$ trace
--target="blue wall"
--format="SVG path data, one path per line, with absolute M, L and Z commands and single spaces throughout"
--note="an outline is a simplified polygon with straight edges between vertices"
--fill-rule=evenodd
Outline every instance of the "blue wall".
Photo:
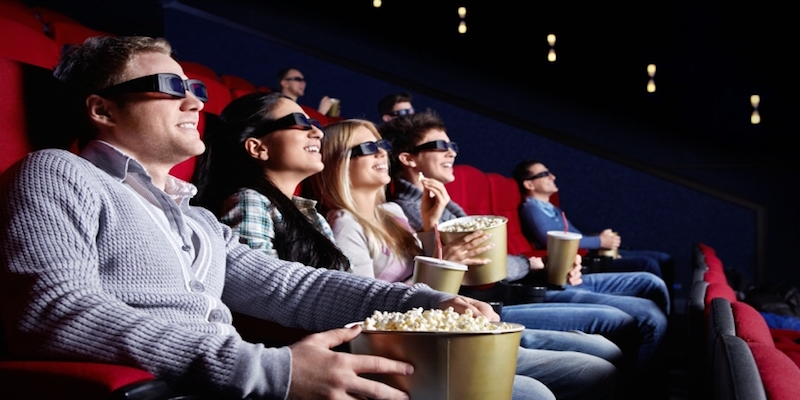
M 517 128 L 426 95 L 412 92 L 416 109 L 432 108 L 441 114 L 447 125 L 452 140 L 458 141 L 462 150 L 456 162 L 475 166 L 486 172 L 498 172 L 508 176 L 515 163 L 526 158 L 539 158 L 557 175 L 562 206 L 576 226 L 587 234 L 611 227 L 621 233 L 624 245 L 639 249 L 660 250 L 672 254 L 676 261 L 676 281 L 684 286 L 677 291 L 678 296 L 686 296 L 690 279 L 691 244 L 701 241 L 714 247 L 726 266 L 738 270 L 751 280 L 755 278 L 756 213 L 752 210 L 571 147 L 531 131 Z M 173 45 L 178 59 L 203 63 L 221 74 L 238 75 L 258 85 L 275 86 L 274 77 L 277 71 L 290 65 L 302 70 L 308 82 L 306 93 L 299 102 L 315 106 L 322 95 L 341 98 L 343 116 L 368 119 L 377 122 L 376 103 L 383 95 L 408 90 L 378 78 L 308 54 L 267 37 L 213 22 L 167 8 L 165 12 L 165 36 Z

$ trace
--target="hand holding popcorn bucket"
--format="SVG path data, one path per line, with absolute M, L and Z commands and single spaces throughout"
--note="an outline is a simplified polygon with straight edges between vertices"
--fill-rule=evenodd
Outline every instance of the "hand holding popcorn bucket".
M 418 308 L 404 313 L 389 313 L 377 311 L 365 321 L 347 325 L 362 324 L 363 330 L 350 344 L 352 353 L 374 355 L 411 363 L 414 367 L 414 372 L 411 376 L 389 375 L 369 375 L 368 378 L 380 381 L 404 391 L 413 399 L 478 400 L 510 400 L 512 395 L 517 355 L 523 326 L 519 324 L 490 322 L 483 317 L 473 317 L 471 313 L 459 314 L 452 310 L 425 310 Z
M 438 226 L 443 243 L 448 244 L 470 233 L 480 230 L 492 236 L 485 243 L 493 243 L 494 247 L 473 257 L 492 260 L 488 263 L 483 265 L 469 266 L 462 280 L 462 285 L 472 286 L 499 282 L 507 276 L 507 218 L 499 216 L 468 216 L 446 221 Z

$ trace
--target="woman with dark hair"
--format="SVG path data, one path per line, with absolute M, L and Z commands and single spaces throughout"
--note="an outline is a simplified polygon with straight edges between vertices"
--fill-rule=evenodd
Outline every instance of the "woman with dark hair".
M 324 268 L 350 271 L 350 262 L 334 244 L 331 229 L 323 217 L 314 210 L 317 202 L 294 195 L 295 189 L 306 178 L 321 171 L 324 167 L 320 150 L 323 134 L 317 122 L 308 118 L 297 103 L 279 93 L 252 93 L 234 100 L 221 112 L 219 129 L 213 129 L 205 136 L 206 152 L 199 158 L 194 180 L 198 187 L 197 202 L 210 210 L 239 234 L 241 242 L 278 258 Z

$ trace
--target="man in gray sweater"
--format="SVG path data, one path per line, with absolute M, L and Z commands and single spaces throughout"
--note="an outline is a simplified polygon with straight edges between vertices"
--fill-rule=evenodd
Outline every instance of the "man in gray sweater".
M 404 286 L 278 260 L 239 243 L 237 237 L 208 211 L 188 204 L 196 188 L 167 174 L 174 165 L 205 151 L 196 126 L 206 93 L 202 82 L 186 79 L 166 40 L 131 37 L 127 38 L 93 38 L 66 53 L 54 73 L 70 90 L 82 96 L 90 129 L 82 139 L 80 157 L 60 149 L 34 152 L 4 174 L 0 193 L 0 313 L 12 356 L 34 359 L 66 359 L 121 364 L 142 368 L 182 390 L 235 397 L 293 399 L 362 397 L 388 399 L 406 398 L 400 390 L 363 378 L 361 374 L 412 374 L 413 367 L 401 361 L 331 351 L 359 334 L 359 328 L 341 329 L 346 323 L 361 320 L 376 310 L 403 311 L 413 307 L 469 309 L 492 319 L 498 318 L 487 304 L 430 290 L 426 285 Z M 565 397 L 577 398 L 607 393 L 616 373 L 612 367 L 588 371 L 575 362 L 545 366 L 520 348 L 514 398 L 555 398 L 549 389 L 532 377 L 545 368 L 564 383 L 573 382 Z M 319 332 L 289 347 L 271 348 L 243 341 L 231 324 L 231 310 L 290 326 Z

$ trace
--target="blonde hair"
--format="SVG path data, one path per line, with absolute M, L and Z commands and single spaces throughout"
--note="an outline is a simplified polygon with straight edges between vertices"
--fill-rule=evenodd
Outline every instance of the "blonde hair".
M 405 226 L 396 220 L 390 213 L 377 206 L 374 220 L 361 217 L 357 211 L 352 194 L 352 185 L 349 174 L 350 162 L 350 149 L 360 143 L 354 143 L 354 131 L 360 127 L 364 127 L 371 131 L 377 139 L 381 137 L 374 124 L 366 120 L 350 119 L 325 126 L 322 142 L 322 156 L 325 167 L 323 171 L 313 176 L 311 182 L 315 195 L 323 208 L 329 215 L 338 210 L 345 210 L 351 213 L 356 221 L 362 226 L 370 246 L 369 251 L 374 258 L 381 252 L 381 245 L 387 245 L 398 258 L 409 259 L 421 252 L 413 233 Z M 376 196 L 375 205 L 386 203 L 386 194 L 382 191 Z

